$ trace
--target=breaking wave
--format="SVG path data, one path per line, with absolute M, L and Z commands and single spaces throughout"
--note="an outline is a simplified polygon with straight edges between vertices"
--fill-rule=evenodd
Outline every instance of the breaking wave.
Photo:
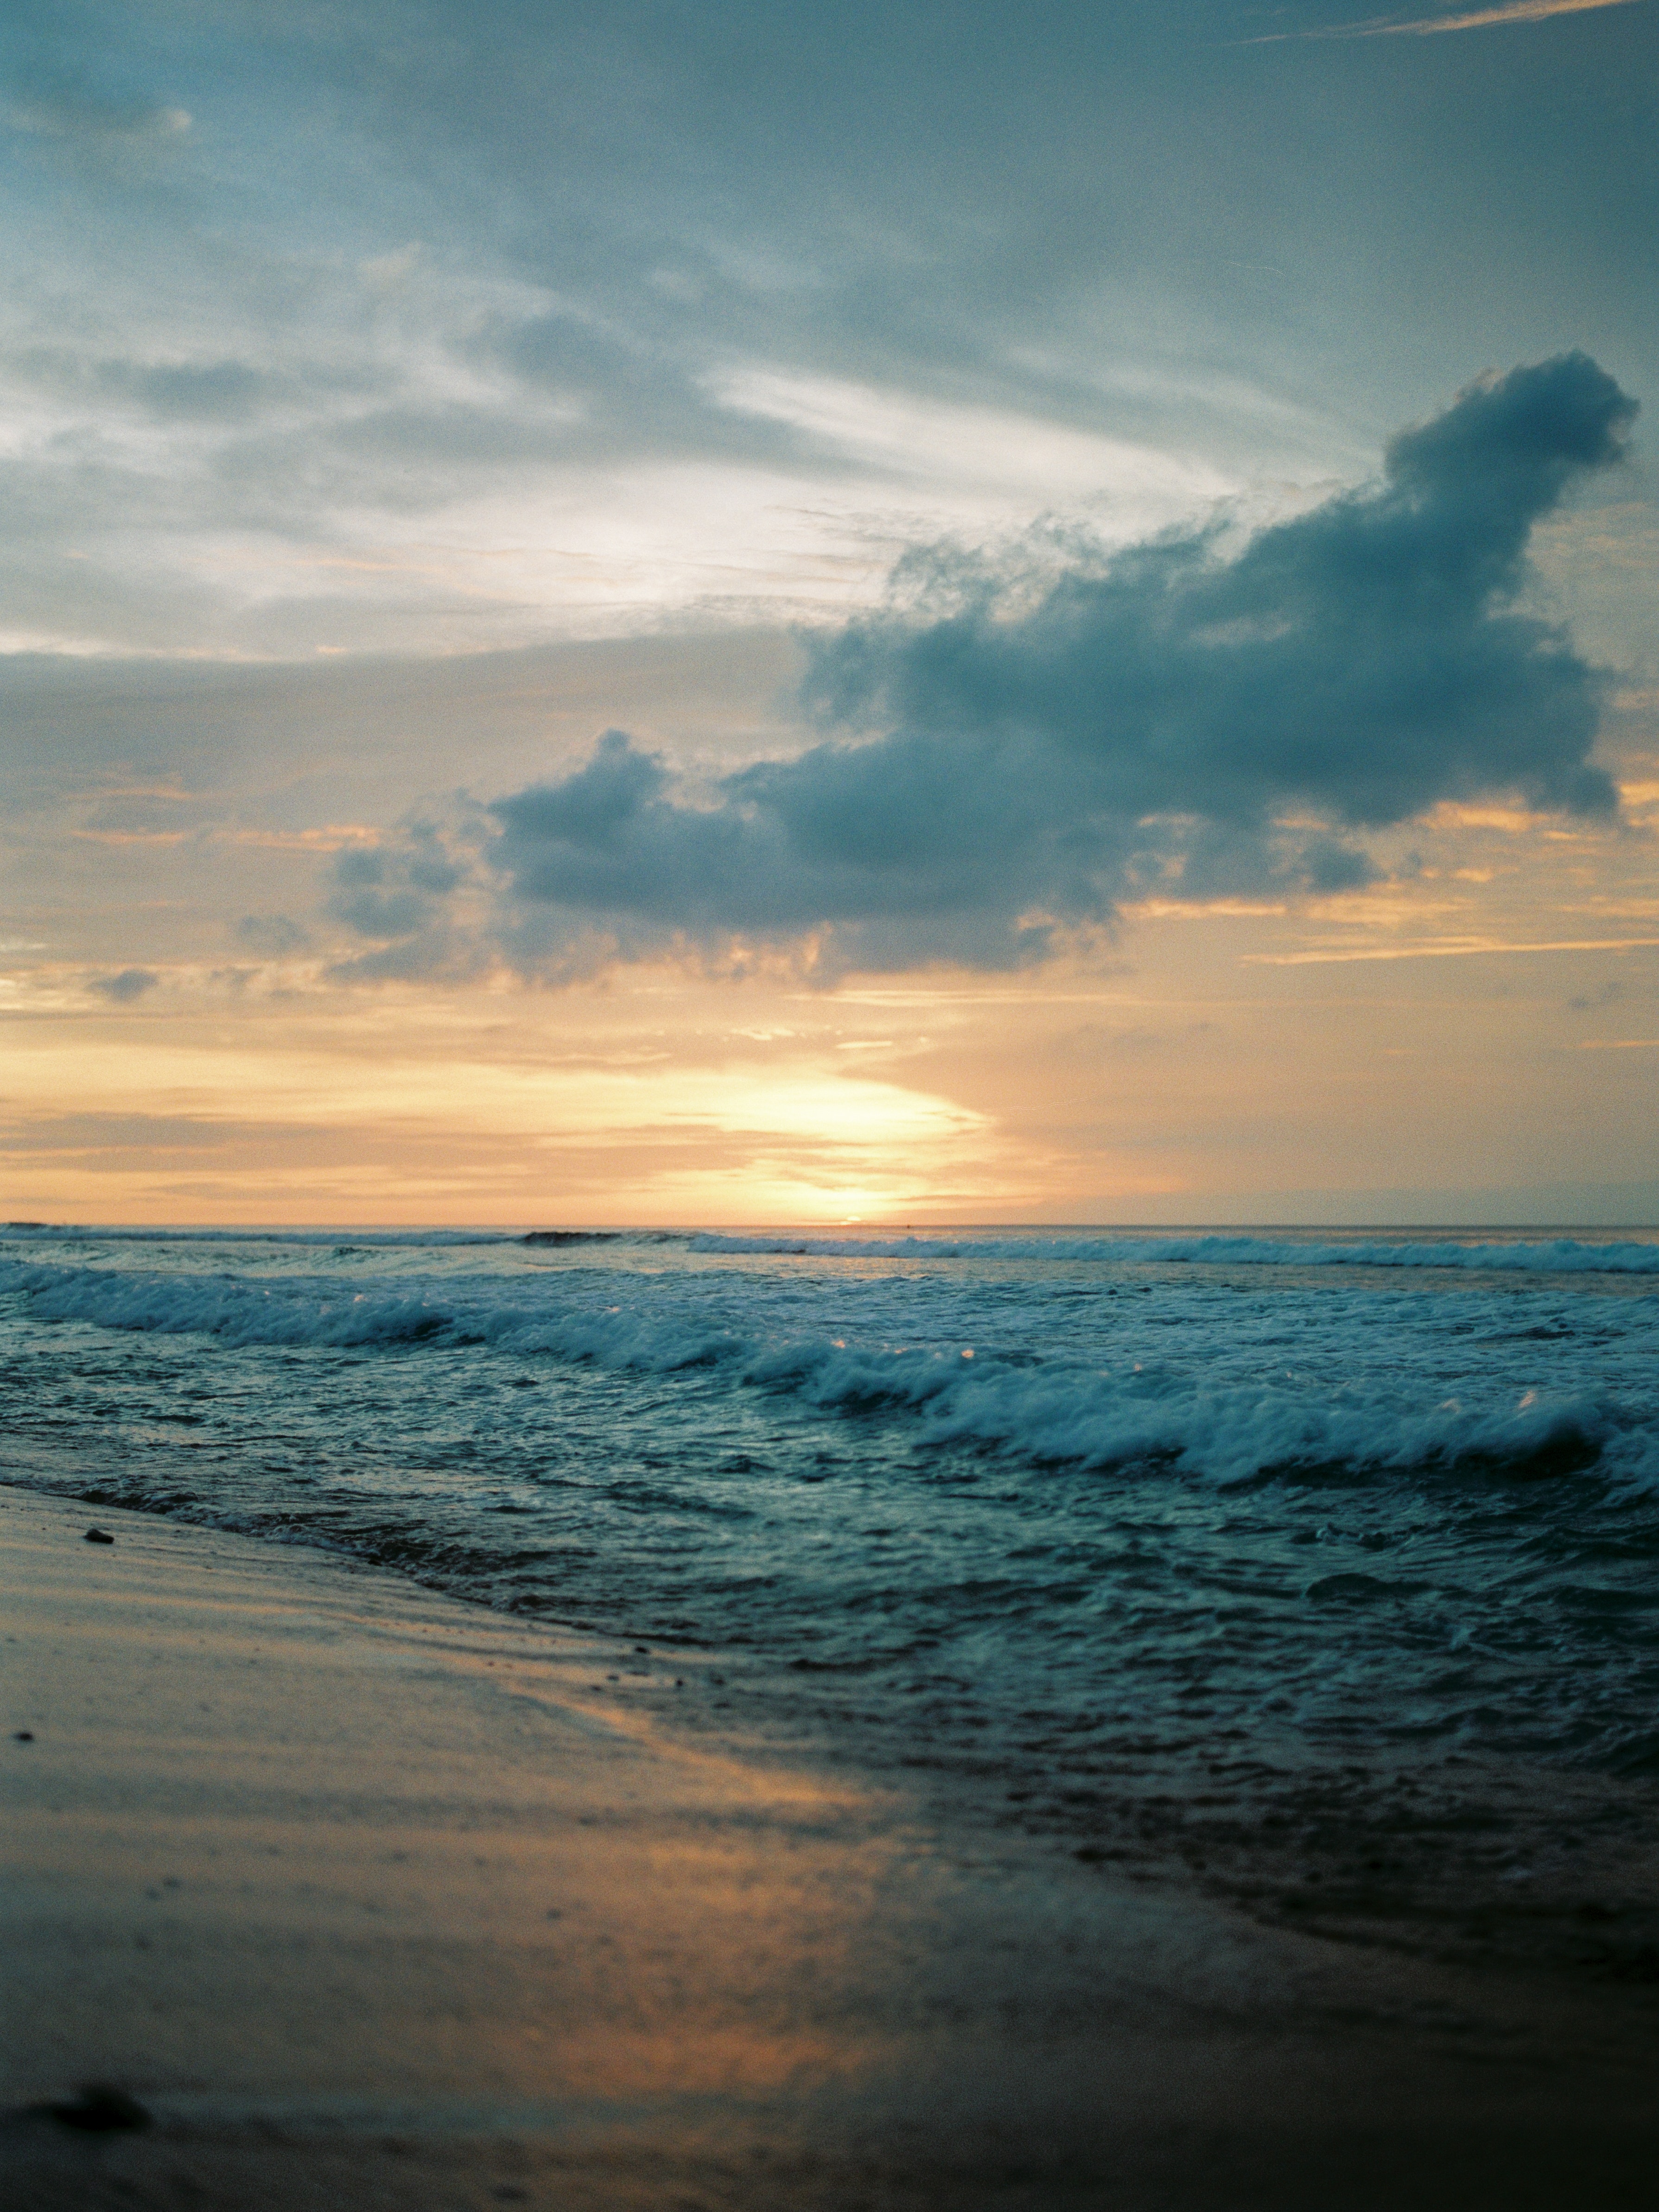
M 410 1342 L 433 1336 L 446 1328 L 450 1317 L 424 1297 L 343 1294 L 295 1284 L 269 1287 L 223 1277 L 188 1278 L 90 1268 L 0 1263 L 0 1292 L 21 1292 L 35 1320 L 83 1322 L 115 1330 L 173 1334 L 204 1333 L 229 1346 L 262 1345 L 338 1346 Z
M 545 1358 L 661 1376 L 710 1371 L 721 1388 L 764 1393 L 831 1415 L 878 1415 L 913 1425 L 919 1444 L 966 1444 L 1030 1462 L 1103 1467 L 1157 1462 L 1223 1484 L 1313 1468 L 1403 1469 L 1483 1465 L 1547 1474 L 1601 1462 L 1628 1476 L 1659 1475 L 1659 1428 L 1650 1407 L 1625 1402 L 1619 1393 L 1553 1394 L 1510 1389 L 1432 1398 L 1421 1374 L 1410 1384 L 1345 1382 L 1314 1388 L 1304 1379 L 1212 1380 L 1205 1366 L 1145 1365 L 1127 1346 L 1105 1363 L 964 1346 L 858 1344 L 806 1333 L 742 1330 L 688 1310 L 580 1304 L 556 1291 L 558 1277 L 518 1284 L 477 1279 L 405 1295 L 344 1292 L 313 1277 L 270 1286 L 241 1279 L 0 1263 L 0 1292 L 19 1293 L 35 1322 L 81 1322 L 117 1331 L 208 1334 L 227 1347 L 310 1346 L 323 1348 L 479 1346 L 519 1360 Z

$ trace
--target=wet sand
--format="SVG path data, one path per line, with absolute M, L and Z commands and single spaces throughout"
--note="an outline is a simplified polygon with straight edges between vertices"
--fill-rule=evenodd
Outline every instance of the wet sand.
M 325 1556 L 0 1488 L 5 1900 L 0 2196 L 18 2212 L 72 2206 L 647 2208 L 1166 2207 L 1646 2205 L 1659 2142 L 1659 1996 L 1651 1987 L 1468 1963 L 1261 1923 L 1177 1880 L 1140 1884 L 1027 1845 L 934 1832 L 903 1797 L 696 1744 L 612 1699 L 607 1675 L 658 1684 L 667 1712 L 683 1659 L 542 1631 Z M 143 2131 L 82 2132 L 34 2111 L 92 2081 L 118 2085 L 154 2116 Z

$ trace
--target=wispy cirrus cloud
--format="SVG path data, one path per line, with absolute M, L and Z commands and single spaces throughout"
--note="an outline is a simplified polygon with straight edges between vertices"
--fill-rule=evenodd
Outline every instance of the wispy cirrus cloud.
M 1285 953 L 1261 953 L 1240 955 L 1242 965 L 1273 967 L 1344 964 L 1431 958 L 1469 957 L 1507 954 L 1571 953 L 1607 951 L 1621 953 L 1659 946 L 1659 938 L 1640 937 L 1510 941 L 1493 937 L 1341 949 L 1310 949 Z
M 1503 0 L 1503 4 L 1461 13 L 1400 21 L 1376 17 L 1346 25 L 1311 28 L 1304 32 L 1269 34 L 1249 43 L 1263 44 L 1287 39 L 1353 39 L 1401 35 L 1425 36 L 1501 25 L 1537 21 L 1560 15 L 1636 3 L 1636 0 Z
M 1633 0 L 1505 0 L 1505 4 L 1444 17 L 1434 17 L 1373 27 L 1369 35 L 1426 35 L 1505 23 L 1537 21 L 1561 15 L 1583 12 L 1602 8 L 1633 4 Z

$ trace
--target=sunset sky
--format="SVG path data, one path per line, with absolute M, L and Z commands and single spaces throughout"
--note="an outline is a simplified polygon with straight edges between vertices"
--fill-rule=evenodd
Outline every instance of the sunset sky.
M 1334 0 L 846 0 L 841 6 L 680 0 L 17 0 L 0 32 L 7 276 L 0 355 L 6 531 L 0 562 L 0 1104 L 5 1214 L 76 1220 L 462 1224 L 1659 1220 L 1659 0 L 1548 0 L 1367 16 Z

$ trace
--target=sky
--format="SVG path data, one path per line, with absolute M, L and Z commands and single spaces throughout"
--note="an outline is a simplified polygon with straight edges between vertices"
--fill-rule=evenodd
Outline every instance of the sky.
M 1331 0 L 845 0 L 845 5 L 524 0 L 14 0 L 0 28 L 0 176 L 9 244 L 0 325 L 0 1214 L 161 1223 L 1652 1222 L 1659 1220 L 1659 0 L 1545 0 L 1368 15 Z

